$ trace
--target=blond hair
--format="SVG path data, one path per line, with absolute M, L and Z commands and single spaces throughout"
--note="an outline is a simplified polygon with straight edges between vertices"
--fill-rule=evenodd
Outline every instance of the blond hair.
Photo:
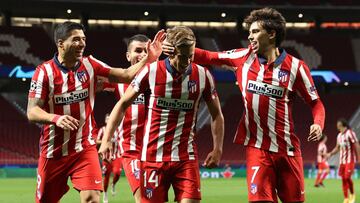
M 189 46 L 193 45 L 196 41 L 196 38 L 192 30 L 189 28 L 185 26 L 175 26 L 175 27 L 167 29 L 166 33 L 166 40 L 176 48 L 178 48 L 184 46 Z

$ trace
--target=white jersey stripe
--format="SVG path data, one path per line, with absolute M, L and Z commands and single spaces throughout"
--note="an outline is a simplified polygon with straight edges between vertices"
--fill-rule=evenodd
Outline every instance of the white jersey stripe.
M 62 152 L 63 156 L 69 155 L 68 154 L 68 147 L 70 136 L 70 131 L 68 130 L 63 130 L 64 132 L 63 131 L 64 136 L 63 137 Z M 60 71 L 62 78 L 63 83 L 62 88 L 62 93 L 64 93 L 68 92 L 68 73 L 63 72 L 65 71 Z M 66 115 L 71 115 L 70 105 L 63 105 L 63 114 Z
M 247 80 L 247 75 L 252 63 L 253 63 L 255 59 L 255 55 L 252 53 L 247 60 L 244 65 L 242 69 L 241 68 L 242 74 L 242 93 L 244 102 L 245 110 L 245 120 L 246 132 L 246 136 L 244 144 L 245 146 L 248 145 L 249 139 L 250 139 L 249 122 L 249 116 L 248 118 L 249 113 L 247 107 L 247 101 L 245 97 L 247 95 L 246 91 L 247 85 L 248 78 Z
M 161 115 L 159 131 L 157 145 L 156 162 L 161 162 L 163 158 L 163 146 L 165 142 L 165 135 L 167 131 L 167 127 L 169 112 L 171 110 L 163 109 Z M 164 97 L 167 98 L 171 98 L 172 96 L 172 89 L 173 91 L 172 84 L 172 80 L 173 80 L 171 75 L 167 70 L 166 72 L 166 78 L 165 93 Z
M 83 63 L 86 68 L 89 78 L 88 79 L 90 80 L 89 85 L 90 83 L 89 91 L 90 103 L 91 109 L 94 109 L 94 104 L 95 98 L 94 87 L 95 82 L 94 74 L 95 76 L 94 70 L 88 58 L 84 58 Z M 89 133 L 88 140 L 91 145 L 95 144 L 95 142 L 92 137 L 91 135 L 92 125 L 92 121 L 90 117 L 89 122 Z M 107 65 L 103 63 L 102 62 L 97 60 L 91 56 L 90 57 L 90 58 L 105 66 Z M 85 111 L 80 111 L 83 112 Z M 85 117 L 84 118 L 85 120 Z
M 144 161 L 146 160 L 147 150 L 148 143 L 149 139 L 151 124 L 151 122 L 152 108 L 154 104 L 155 96 L 153 92 L 152 92 L 150 96 L 149 103 L 148 113 L 148 117 L 146 123 L 144 124 L 145 128 L 144 136 L 143 141 L 143 145 L 142 149 L 141 160 Z M 155 89 L 155 80 L 156 78 L 157 62 L 150 64 L 149 77 L 148 76 L 150 90 L 151 89 Z M 139 78 L 143 78 L 146 74 L 147 72 L 147 68 L 144 68 L 143 71 L 140 72 L 138 76 Z M 139 91 L 139 89 L 138 88 L 134 88 L 135 91 Z M 140 87 L 140 85 L 136 85 L 133 87 Z
M 44 69 L 40 69 L 37 81 L 38 81 L 38 83 L 42 84 L 41 88 L 35 88 L 36 94 L 35 92 L 35 97 L 37 98 L 41 98 L 42 89 L 44 88 L 43 85 L 45 74 L 43 70 Z
M 54 74 L 53 72 L 50 64 L 44 64 L 46 72 L 47 72 L 49 85 L 50 92 L 49 93 L 49 100 L 48 105 L 49 103 L 49 109 L 50 113 L 54 113 L 54 104 L 52 99 L 53 97 L 54 91 L 53 93 L 54 85 Z M 46 158 L 52 158 L 53 156 L 54 149 L 55 133 L 55 126 L 53 123 L 51 126 L 50 124 L 49 135 L 49 142 L 47 152 Z
M 316 91 L 311 91 L 311 86 L 312 86 L 310 81 L 307 75 L 306 74 L 306 73 L 303 66 L 301 64 L 300 69 L 301 76 L 305 85 L 305 87 L 312 100 L 314 100 L 318 99 L 318 97 L 316 93 Z
M 293 91 L 293 86 L 295 82 L 298 70 L 299 64 L 299 60 L 297 58 L 293 57 L 290 58 L 292 59 L 291 66 L 290 79 L 288 87 L 289 91 Z
M 261 148 L 262 143 L 263 139 L 263 130 L 261 126 L 260 125 L 261 121 L 260 123 L 259 111 L 260 95 L 256 94 L 253 94 L 252 102 L 252 106 L 254 113 L 254 118 L 255 122 L 259 124 L 258 126 L 257 124 L 257 130 L 256 134 L 257 138 L 256 140 L 255 147 L 260 148 Z M 260 66 L 260 71 L 259 69 L 258 75 L 256 79 L 257 82 L 263 82 L 264 76 L 264 66 L 262 63 Z
M 275 130 L 276 116 L 276 99 L 271 97 L 269 97 L 269 101 L 268 120 L 267 119 L 268 123 L 267 122 L 269 129 L 269 136 L 271 141 L 270 142 L 270 151 L 277 152 L 278 152 L 279 148 L 277 141 L 277 137 L 276 139 L 277 134 Z M 271 84 L 277 86 L 279 85 L 279 81 L 278 76 L 281 66 L 279 64 L 279 66 L 274 68 L 272 76 L 272 80 Z

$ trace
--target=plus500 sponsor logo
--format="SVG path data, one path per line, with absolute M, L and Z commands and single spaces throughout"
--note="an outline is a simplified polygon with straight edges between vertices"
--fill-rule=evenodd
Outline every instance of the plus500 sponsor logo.
M 261 95 L 263 95 L 276 98 L 282 98 L 284 94 L 284 88 L 282 87 L 277 86 L 260 82 L 249 80 L 247 87 L 247 91 L 250 92 Z
M 192 110 L 194 105 L 194 101 L 188 100 L 177 99 L 165 98 L 159 97 L 156 103 L 157 107 L 170 110 L 180 110 L 185 111 Z
M 88 89 L 84 89 L 82 90 L 74 91 L 69 93 L 65 93 L 60 95 L 56 95 L 54 96 L 55 104 L 70 104 L 78 102 L 85 100 L 88 96 Z

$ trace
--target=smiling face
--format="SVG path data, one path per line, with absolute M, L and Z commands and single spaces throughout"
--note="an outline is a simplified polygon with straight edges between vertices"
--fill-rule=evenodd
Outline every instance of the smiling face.
M 248 38 L 250 42 L 250 44 L 253 50 L 256 54 L 264 54 L 271 47 L 275 47 L 275 31 L 271 31 L 270 33 L 265 30 L 259 21 L 255 21 L 250 25 Z
M 132 41 L 129 45 L 128 50 L 126 54 L 127 60 L 133 65 L 137 63 L 143 58 L 147 55 L 146 44 L 146 42 L 136 41 Z
M 75 29 L 70 31 L 70 33 L 69 37 L 64 40 L 59 40 L 58 45 L 58 49 L 59 55 L 63 57 L 65 61 L 72 62 L 80 61 L 83 56 L 83 54 L 86 44 L 86 38 L 84 33 L 83 30 L 79 29 Z
M 188 45 L 178 47 L 176 48 L 175 53 L 171 58 L 170 56 L 170 62 L 173 67 L 180 73 L 185 73 L 190 64 L 193 62 L 194 58 L 195 47 L 195 43 L 191 44 L 193 45 L 186 46 Z

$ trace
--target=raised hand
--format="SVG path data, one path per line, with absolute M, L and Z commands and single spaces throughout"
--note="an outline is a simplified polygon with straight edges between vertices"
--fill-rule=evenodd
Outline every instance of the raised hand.
M 152 42 L 148 41 L 146 45 L 147 49 L 147 62 L 150 63 L 155 61 L 158 59 L 162 52 L 162 43 L 165 39 L 166 35 L 164 30 L 163 29 L 159 31 L 158 32 L 155 36 Z
M 164 54 L 169 56 L 174 54 L 175 49 L 173 45 L 167 41 L 165 40 L 167 39 L 165 39 L 162 44 L 163 54 L 164 52 Z

